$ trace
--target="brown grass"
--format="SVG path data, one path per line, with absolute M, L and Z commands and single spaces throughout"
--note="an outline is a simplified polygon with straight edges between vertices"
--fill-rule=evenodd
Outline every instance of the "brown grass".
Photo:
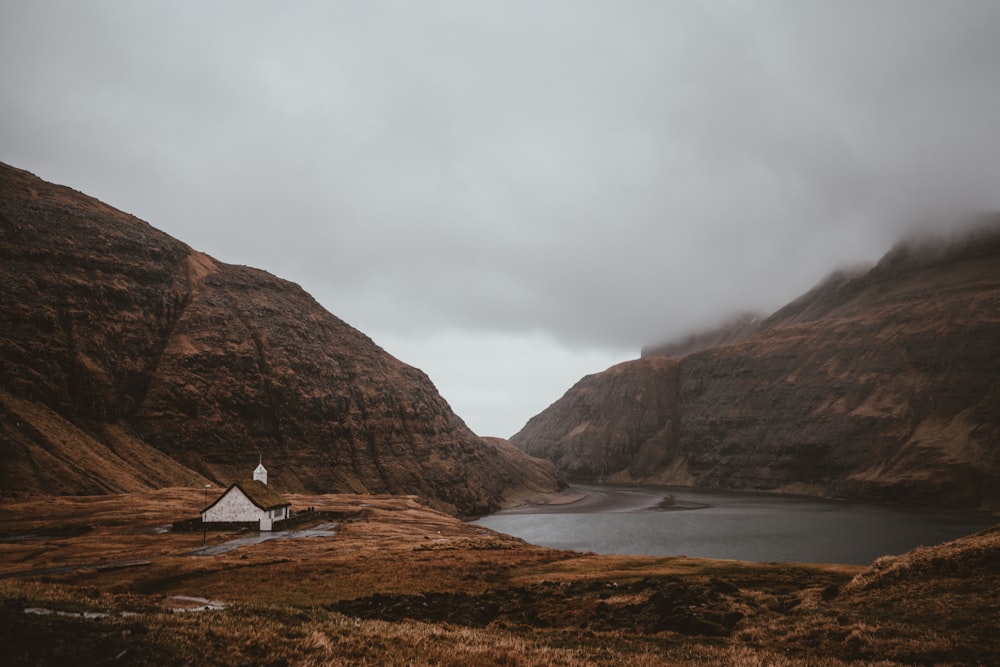
M 600 556 L 542 549 L 438 513 L 411 497 L 331 495 L 291 497 L 294 507 L 367 512 L 365 520 L 342 525 L 337 536 L 272 541 L 209 557 L 185 555 L 202 544 L 202 534 L 160 534 L 154 528 L 196 514 L 204 502 L 201 490 L 169 489 L 149 493 L 85 498 L 31 498 L 3 503 L 0 527 L 0 589 L 0 639 L 7 648 L 4 664 L 77 663 L 165 664 L 376 665 L 618 665 L 881 665 L 919 663 L 989 664 L 1000 645 L 983 627 L 997 622 L 996 602 L 984 592 L 996 590 L 997 579 L 981 561 L 993 557 L 981 546 L 943 551 L 955 558 L 942 560 L 928 551 L 907 562 L 882 562 L 870 572 L 855 566 L 749 563 L 695 559 Z M 199 613 L 171 613 L 176 594 L 225 601 L 225 610 Z M 24 613 L 32 606 L 68 613 L 99 612 L 111 615 L 99 618 Z M 962 613 L 965 630 L 932 611 L 937 604 Z M 728 613 L 738 620 L 731 631 L 703 634 Z M 965 563 L 957 574 L 934 578 L 947 561 Z M 149 561 L 137 567 L 102 569 L 108 562 Z M 974 576 L 981 593 L 957 587 L 959 582 Z M 208 543 L 223 542 L 234 535 L 209 532 Z M 993 610 L 993 616 L 971 624 L 967 616 Z

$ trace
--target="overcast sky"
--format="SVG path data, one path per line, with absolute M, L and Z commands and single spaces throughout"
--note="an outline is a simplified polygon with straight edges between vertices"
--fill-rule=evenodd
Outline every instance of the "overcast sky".
M 640 348 L 713 324 L 736 310 L 773 311 L 842 265 L 874 260 L 911 228 L 940 226 L 971 211 L 1000 209 L 1000 3 L 995 0 L 498 1 L 442 0 L 283 2 L 0 0 L 0 160 L 91 194 L 224 261 L 259 267 L 299 283 L 329 310 L 364 332 L 390 353 L 426 371 L 455 410 L 479 434 L 510 436 L 584 375 L 638 355 Z

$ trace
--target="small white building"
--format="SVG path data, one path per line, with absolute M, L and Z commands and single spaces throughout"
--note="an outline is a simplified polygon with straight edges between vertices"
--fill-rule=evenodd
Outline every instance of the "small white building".
M 258 523 L 260 531 L 270 531 L 275 522 L 290 518 L 290 503 L 279 494 L 267 486 L 267 472 L 261 463 L 254 471 L 252 480 L 244 480 L 233 483 L 217 500 L 202 511 L 201 515 L 203 523 Z

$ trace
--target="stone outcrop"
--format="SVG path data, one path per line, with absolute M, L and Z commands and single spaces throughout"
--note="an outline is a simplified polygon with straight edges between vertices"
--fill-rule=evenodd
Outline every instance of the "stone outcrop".
M 218 262 L 129 215 L 65 187 L 49 184 L 23 171 L 0 164 L 0 266 L 5 303 L 0 314 L 0 482 L 5 492 L 102 493 L 214 482 L 222 484 L 247 476 L 261 454 L 271 472 L 271 483 L 284 492 L 357 492 L 417 494 L 444 509 L 467 514 L 489 511 L 522 489 L 553 490 L 560 484 L 550 464 L 531 459 L 507 443 L 480 439 L 455 415 L 424 373 L 395 359 L 361 333 L 328 312 L 299 287 L 260 270 Z
M 550 459 L 572 479 L 671 483 L 723 488 L 776 490 L 848 498 L 968 507 L 1000 508 L 1000 290 L 1000 219 L 992 218 L 964 239 L 911 241 L 897 246 L 870 270 L 836 274 L 767 319 L 749 337 L 674 358 L 647 356 L 582 379 L 551 407 L 532 419 L 511 441 L 529 453 Z

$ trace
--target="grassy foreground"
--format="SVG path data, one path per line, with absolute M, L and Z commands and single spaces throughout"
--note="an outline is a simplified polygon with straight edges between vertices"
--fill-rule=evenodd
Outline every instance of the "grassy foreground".
M 169 489 L 149 493 L 95 497 L 47 497 L 2 501 L 0 525 L 0 635 L 5 665 L 584 665 L 795 665 L 1000 664 L 1000 533 L 996 529 L 951 544 L 879 561 L 871 567 L 797 564 L 761 564 L 697 559 L 601 556 L 539 548 L 433 511 L 413 497 L 335 495 L 288 497 L 296 508 L 365 513 L 361 519 L 340 525 L 337 535 L 268 541 L 209 557 L 189 554 L 202 546 L 202 533 L 163 533 L 160 526 L 198 513 L 203 497 L 199 490 Z M 237 535 L 209 532 L 207 544 L 221 544 Z

